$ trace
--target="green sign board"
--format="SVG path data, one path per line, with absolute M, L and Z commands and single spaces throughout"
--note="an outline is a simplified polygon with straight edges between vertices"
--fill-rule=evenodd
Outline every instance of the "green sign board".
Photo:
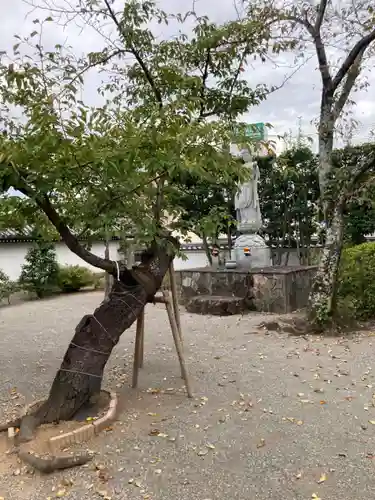
M 255 123 L 251 124 L 248 124 L 246 128 L 246 136 L 250 139 L 256 141 L 258 141 L 265 140 L 266 136 L 266 131 L 265 124 L 263 123 Z

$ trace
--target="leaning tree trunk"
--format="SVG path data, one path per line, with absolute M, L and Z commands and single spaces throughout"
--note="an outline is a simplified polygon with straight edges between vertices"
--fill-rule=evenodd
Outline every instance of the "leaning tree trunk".
M 341 255 L 343 242 L 344 228 L 344 220 L 343 213 L 345 202 L 344 196 L 342 196 L 334 210 L 333 216 L 330 224 L 327 229 L 325 243 L 316 276 L 315 276 L 309 299 L 308 315 L 308 319 L 313 329 L 320 331 L 331 321 L 335 308 L 335 304 L 337 284 L 337 278 Z
M 105 273 L 105 284 L 104 299 L 108 298 L 110 291 L 112 287 L 113 277 L 109 273 Z M 105 259 L 110 260 L 110 237 L 108 232 L 106 228 L 105 235 L 105 251 L 104 255 Z
M 155 246 L 153 250 L 144 253 L 141 264 L 136 268 L 130 271 L 120 265 L 119 280 L 115 277 L 113 287 L 108 296 L 92 315 L 84 316 L 77 326 L 74 335 L 54 380 L 47 400 L 32 416 L 24 418 L 21 423 L 20 435 L 23 441 L 31 439 L 34 430 L 37 425 L 71 419 L 80 408 L 89 402 L 90 398 L 100 391 L 104 368 L 110 356 L 122 333 L 133 324 L 145 306 L 147 302 L 151 300 L 159 288 L 173 258 L 173 252 Z
M 202 236 L 202 244 L 209 264 L 209 266 L 212 266 L 213 261 L 212 260 L 212 254 L 210 250 L 206 235 L 204 233 Z

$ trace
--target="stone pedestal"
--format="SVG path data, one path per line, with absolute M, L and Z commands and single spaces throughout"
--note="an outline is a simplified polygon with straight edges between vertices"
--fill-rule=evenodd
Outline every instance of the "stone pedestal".
M 235 259 L 239 268 L 249 269 L 252 268 L 262 268 L 272 266 L 271 249 L 266 244 L 262 237 L 257 234 L 242 234 L 235 241 L 234 249 Z M 250 255 L 245 255 L 244 249 L 247 248 L 250 250 Z

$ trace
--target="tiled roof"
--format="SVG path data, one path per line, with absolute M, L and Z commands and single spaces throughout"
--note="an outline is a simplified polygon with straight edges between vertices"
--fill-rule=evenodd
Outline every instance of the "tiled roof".
M 23 229 L 24 230 L 12 229 L 13 228 L 0 229 L 0 241 L 24 241 L 33 240 L 34 238 L 32 234 L 33 229 L 29 226 L 28 226 Z
M 26 226 L 23 230 L 17 229 L 8 228 L 4 229 L 0 229 L 0 243 L 23 242 L 31 242 L 36 240 L 36 237 L 34 233 L 34 228 L 30 226 Z M 120 239 L 117 235 L 110 238 L 116 241 Z M 98 238 L 99 241 L 104 241 L 104 238 Z M 83 240 L 87 239 L 84 236 L 82 239 Z

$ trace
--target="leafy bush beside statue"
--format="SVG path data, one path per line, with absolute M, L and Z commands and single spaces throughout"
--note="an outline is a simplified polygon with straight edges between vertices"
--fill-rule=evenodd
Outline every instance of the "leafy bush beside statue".
M 349 247 L 344 250 L 342 255 L 339 273 L 338 302 L 339 310 L 345 310 L 347 315 L 359 319 L 365 320 L 375 317 L 375 242 L 369 242 L 355 246 Z

